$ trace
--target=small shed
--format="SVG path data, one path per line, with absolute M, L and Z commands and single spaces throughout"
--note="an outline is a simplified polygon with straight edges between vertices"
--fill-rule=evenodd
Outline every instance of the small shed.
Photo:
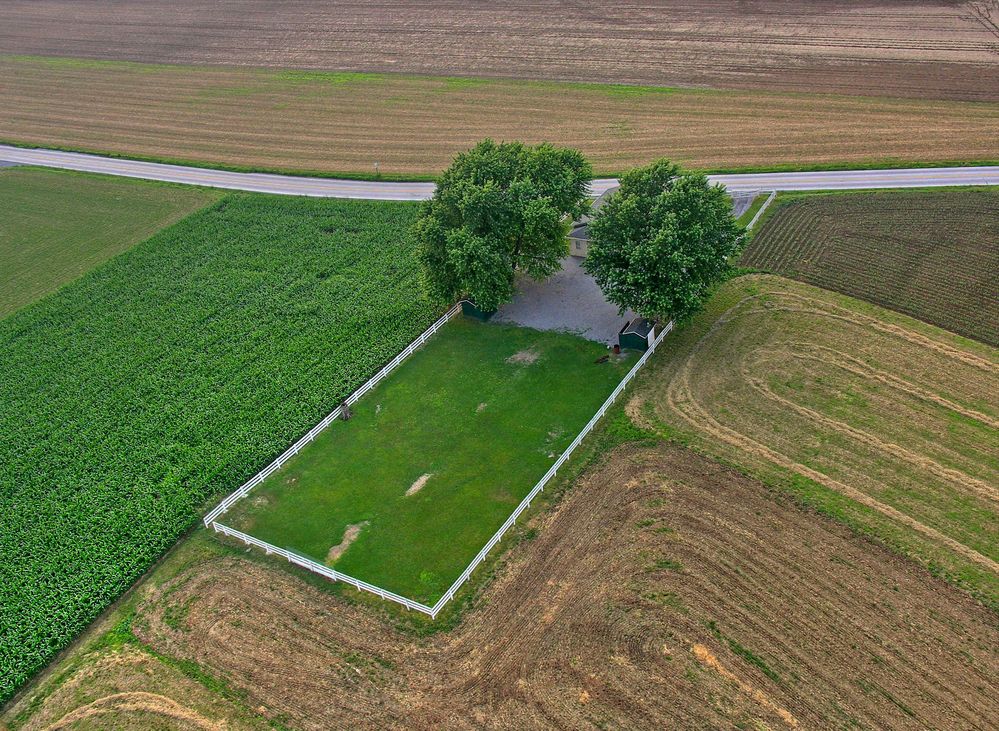
M 496 312 L 496 310 L 483 310 L 478 308 L 475 304 L 468 300 L 462 300 L 461 304 L 462 314 L 467 317 L 469 317 L 483 321 L 489 320 Z
M 589 232 L 589 228 L 587 223 L 576 223 L 569 233 L 570 255 L 584 258 L 587 256 L 590 239 Z
M 619 343 L 621 348 L 628 348 L 636 350 L 645 351 L 649 349 L 654 341 L 656 336 L 655 324 L 648 319 L 638 317 L 626 323 L 619 332 Z

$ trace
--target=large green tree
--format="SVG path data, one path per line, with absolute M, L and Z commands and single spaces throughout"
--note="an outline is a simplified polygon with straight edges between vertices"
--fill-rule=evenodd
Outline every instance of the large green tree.
M 609 300 L 623 310 L 630 309 L 650 319 L 683 321 L 698 310 L 714 285 L 729 272 L 731 259 L 739 252 L 744 242 L 745 232 L 732 215 L 731 201 L 721 186 L 711 185 L 703 174 L 685 172 L 667 160 L 660 160 L 646 167 L 633 170 L 621 179 L 619 188 L 597 212 L 589 226 L 590 244 L 584 267 L 595 279 Z
M 572 220 L 588 210 L 587 188 L 592 175 L 591 167 L 579 151 L 545 144 L 533 147 L 517 143 L 498 143 L 487 139 L 457 156 L 451 166 L 440 176 L 434 196 L 424 203 L 415 227 L 427 290 L 434 299 L 450 302 L 467 297 L 483 310 L 493 310 L 513 298 L 515 273 L 519 271 L 537 279 L 543 279 L 560 269 L 560 261 L 568 252 L 567 232 Z

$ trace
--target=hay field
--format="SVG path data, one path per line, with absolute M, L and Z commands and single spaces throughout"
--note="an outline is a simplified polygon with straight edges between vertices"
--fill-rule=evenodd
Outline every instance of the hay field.
M 777 487 L 907 554 L 997 608 L 999 601 L 999 351 L 911 319 L 854 300 L 780 278 L 759 275 L 736 279 L 724 285 L 705 311 L 655 361 L 640 393 L 628 406 L 637 419 L 753 471 Z
M 0 319 L 46 295 L 219 197 L 218 191 L 129 179 L 52 170 L 16 167 L 0 170 Z
M 999 103 L 931 101 L 733 91 L 702 91 L 578 84 L 169 66 L 48 59 L 0 57 L 0 71 L 5 102 L 0 108 L 0 140 L 131 156 L 273 170 L 374 174 L 376 162 L 383 176 L 426 176 L 444 169 L 456 153 L 484 137 L 564 144 L 580 147 L 601 173 L 615 173 L 662 156 L 699 168 L 800 166 L 999 159 Z
M 234 0 L 220 4 L 185 0 L 153 4 L 114 0 L 8 0 L 0 5 L 0 51 L 11 53 L 203 65 L 232 65 L 647 84 L 651 85 L 806 91 L 932 98 L 999 100 L 999 1 L 956 2 L 949 0 L 783 0 L 712 0 L 696 3 L 674 0 L 610 2 L 415 0 L 352 1 L 322 4 L 301 0 Z
M 949 585 L 830 521 L 775 499 L 761 484 L 681 448 L 623 446 L 605 456 L 532 531 L 526 532 L 456 629 L 424 639 L 399 630 L 391 617 L 335 596 L 259 557 L 223 547 L 202 532 L 176 552 L 118 613 L 91 652 L 79 652 L 0 718 L 20 730 L 42 729 L 127 699 L 142 700 L 102 718 L 120 728 L 142 728 L 154 701 L 180 728 L 253 728 L 254 715 L 295 729 L 578 728 L 959 728 L 986 728 L 999 711 L 995 616 Z M 203 682 L 194 689 L 177 677 L 174 667 Z M 147 689 L 153 698 L 133 699 L 136 689 Z M 216 703 L 205 697 L 205 686 L 216 692 Z
M 872 302 L 995 346 L 999 346 L 999 190 L 986 188 L 969 190 L 889 192 L 823 195 L 780 195 L 743 255 L 742 263 Z

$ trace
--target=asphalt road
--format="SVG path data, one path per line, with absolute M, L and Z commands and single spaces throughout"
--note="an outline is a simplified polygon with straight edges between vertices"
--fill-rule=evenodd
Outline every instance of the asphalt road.
M 0 145 L 0 161 L 223 188 L 277 194 L 385 200 L 421 200 L 429 197 L 434 189 L 433 183 L 341 180 L 255 173 L 243 173 L 113 158 L 43 149 L 29 149 Z M 999 185 L 999 166 L 973 167 L 738 174 L 709 176 L 712 181 L 724 184 L 732 193 L 766 190 L 822 190 L 969 185 Z M 592 191 L 596 196 L 618 183 L 613 179 L 593 180 Z

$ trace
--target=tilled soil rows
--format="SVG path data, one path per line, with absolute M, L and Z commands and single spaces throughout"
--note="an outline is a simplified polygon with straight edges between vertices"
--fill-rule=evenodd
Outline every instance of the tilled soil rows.
M 147 588 L 134 623 L 136 633 L 160 653 L 195 662 L 243 693 L 248 707 L 295 728 L 653 728 L 765 724 L 769 728 L 814 728 L 850 724 L 873 728 L 986 728 L 999 711 L 996 617 L 960 592 L 835 524 L 775 499 L 761 484 L 680 448 L 625 447 L 613 453 L 542 520 L 537 537 L 514 547 L 500 572 L 456 630 L 419 641 L 399 632 L 366 609 L 328 595 L 275 567 L 230 556 L 194 565 L 155 590 Z
M 250 65 L 308 69 L 372 71 L 752 89 L 811 91 L 921 98 L 999 100 L 999 4 L 994 0 L 959 2 L 943 0 L 797 0 L 777 3 L 754 0 L 623 2 L 502 2 L 442 0 L 316 3 L 305 0 L 240 0 L 218 4 L 186 0 L 158 4 L 89 0 L 9 0 L 0 5 L 0 52 L 188 64 Z
M 671 90 L 495 80 L 491 81 L 390 75 L 334 75 L 270 70 L 167 66 L 0 57 L 0 83 L 5 99 L 0 108 L 0 140 L 142 157 L 287 171 L 407 175 L 431 175 L 447 167 L 454 155 L 483 138 L 564 144 L 581 148 L 601 174 L 617 173 L 662 156 L 700 168 L 766 167 L 796 165 L 999 160 L 999 104 L 749 91 Z
M 992 189 L 973 190 L 810 196 L 783 204 L 754 236 L 741 262 L 872 302 L 999 347 L 999 195 Z

